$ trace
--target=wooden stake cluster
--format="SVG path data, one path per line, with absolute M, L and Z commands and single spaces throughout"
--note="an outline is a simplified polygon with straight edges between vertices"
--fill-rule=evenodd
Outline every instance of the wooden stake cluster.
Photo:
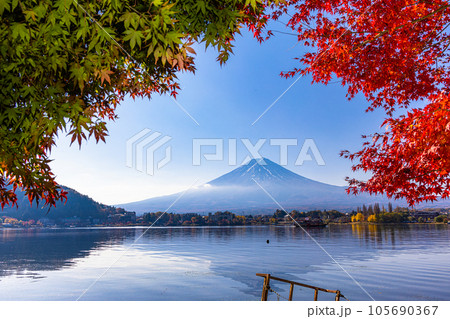
M 274 280 L 290 284 L 289 301 L 292 301 L 294 286 L 296 285 L 314 290 L 314 301 L 318 301 L 318 292 L 321 291 L 329 293 L 333 293 L 336 294 L 335 301 L 339 301 L 341 296 L 340 290 L 331 290 L 300 283 L 293 281 L 280 278 L 267 274 L 257 273 L 256 276 L 263 277 L 264 281 L 261 299 L 261 301 L 267 301 L 269 289 L 270 289 L 270 280 Z

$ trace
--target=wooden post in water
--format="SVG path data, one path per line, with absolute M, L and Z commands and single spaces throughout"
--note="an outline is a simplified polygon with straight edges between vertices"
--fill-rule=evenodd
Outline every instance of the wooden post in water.
M 290 285 L 289 299 L 287 300 L 292 301 L 293 293 L 294 285 L 292 282 Z
M 262 294 L 261 301 L 267 301 L 269 288 L 270 280 L 270 274 L 266 274 L 266 276 L 264 278 L 264 284 Z
M 293 295 L 294 286 L 296 285 L 310 289 L 314 289 L 314 301 L 318 301 L 318 292 L 321 291 L 328 293 L 332 293 L 336 294 L 335 299 L 336 301 L 340 301 L 341 294 L 339 290 L 331 290 L 318 287 L 297 282 L 281 278 L 268 274 L 260 273 L 256 273 L 256 276 L 264 278 L 263 290 L 262 291 L 261 301 L 267 301 L 268 295 L 269 290 L 274 291 L 270 287 L 270 279 L 290 284 L 289 301 L 292 301 Z
M 340 292 L 339 289 L 336 293 L 335 301 L 340 301 Z

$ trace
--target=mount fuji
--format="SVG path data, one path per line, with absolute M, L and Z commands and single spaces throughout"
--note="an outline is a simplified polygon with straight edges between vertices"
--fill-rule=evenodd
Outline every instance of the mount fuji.
M 202 213 L 228 210 L 237 213 L 270 213 L 282 206 L 286 210 L 338 209 L 344 211 L 350 211 L 363 204 L 380 203 L 388 203 L 387 199 L 380 196 L 375 197 L 366 195 L 355 196 L 346 194 L 345 187 L 330 185 L 312 180 L 299 175 L 265 158 L 253 159 L 252 160 L 228 173 L 200 186 L 188 190 L 184 194 L 180 193 L 119 205 L 129 211 L 134 211 L 138 213 L 162 211 L 184 213 L 193 212 Z

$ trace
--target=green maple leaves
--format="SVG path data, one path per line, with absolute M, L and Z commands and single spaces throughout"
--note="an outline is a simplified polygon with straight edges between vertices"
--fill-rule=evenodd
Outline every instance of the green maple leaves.
M 54 144 L 58 133 L 65 132 L 78 144 L 91 136 L 97 141 L 104 141 L 107 134 L 105 119 L 116 119 L 115 109 L 126 95 L 133 97 L 149 97 L 153 94 L 169 93 L 175 95 L 178 88 L 177 71 L 195 71 L 193 43 L 203 43 L 217 47 L 220 63 L 225 62 L 232 50 L 231 42 L 241 27 L 256 19 L 265 7 L 260 1 L 250 0 L 199 1 L 195 0 L 172 1 L 150 0 L 139 1 L 119 0 L 89 1 L 85 0 L 0 0 L 0 117 L 0 201 L 2 205 L 15 203 L 14 191 L 18 187 L 24 189 L 31 201 L 44 200 L 44 204 L 55 205 L 57 200 L 64 199 L 64 192 L 59 189 L 50 170 L 48 154 Z

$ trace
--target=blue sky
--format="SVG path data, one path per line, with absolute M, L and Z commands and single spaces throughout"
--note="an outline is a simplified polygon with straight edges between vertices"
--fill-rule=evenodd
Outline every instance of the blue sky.
M 299 145 L 289 147 L 287 168 L 308 178 L 335 185 L 345 185 L 345 176 L 363 176 L 351 172 L 351 162 L 338 156 L 342 149 L 359 150 L 362 144 L 361 135 L 378 131 L 385 116 L 381 110 L 365 113 L 367 103 L 361 95 L 350 101 L 345 97 L 347 90 L 338 83 L 328 85 L 312 84 L 309 77 L 301 78 L 256 124 L 252 124 L 270 104 L 276 100 L 296 79 L 282 79 L 279 73 L 298 65 L 293 58 L 301 55 L 303 49 L 293 36 L 277 34 L 269 41 L 260 45 L 250 34 L 244 32 L 236 41 L 235 53 L 223 68 L 216 61 L 216 51 L 208 49 L 205 53 L 204 46 L 197 46 L 196 74 L 180 74 L 181 90 L 177 100 L 199 124 L 186 115 L 169 96 L 154 96 L 152 100 L 126 99 L 118 109 L 119 120 L 108 124 L 109 134 L 106 144 L 97 144 L 92 140 L 84 144 L 80 150 L 77 146 L 69 147 L 70 140 L 62 134 L 50 157 L 54 159 L 52 166 L 59 182 L 106 204 L 118 204 L 181 191 L 193 184 L 199 185 L 230 171 L 238 166 L 228 164 L 228 139 L 237 139 L 237 165 L 249 154 L 240 139 L 248 139 L 254 144 L 260 139 L 267 139 L 259 154 L 280 163 L 279 147 L 269 145 L 269 139 L 280 138 L 298 139 Z M 152 176 L 126 166 L 126 140 L 146 128 L 171 137 L 172 160 Z M 220 161 L 203 161 L 201 166 L 192 166 L 192 141 L 196 138 L 211 138 L 224 139 L 225 158 Z M 314 161 L 305 161 L 303 165 L 296 167 L 295 162 L 304 139 L 314 139 L 326 165 L 320 166 Z M 164 148 L 154 156 L 164 158 Z M 210 147 L 203 149 L 207 152 L 212 151 Z

